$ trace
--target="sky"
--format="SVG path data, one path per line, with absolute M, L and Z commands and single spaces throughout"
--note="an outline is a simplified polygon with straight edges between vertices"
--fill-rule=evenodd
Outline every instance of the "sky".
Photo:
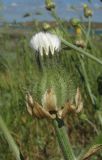
M 13 22 L 14 21 L 21 22 L 35 20 L 49 20 L 47 21 L 53 20 L 53 19 L 50 14 L 50 12 L 46 10 L 44 4 L 44 0 L 1 0 L 0 1 L 2 1 L 3 6 L 2 9 L 2 13 L 3 21 Z M 92 3 L 89 3 L 88 0 L 54 0 L 54 1 L 56 4 L 56 11 L 58 15 L 62 18 L 66 20 L 68 20 L 73 17 L 78 17 L 76 18 L 82 17 L 83 13 L 83 7 L 82 7 L 84 3 L 86 3 L 92 8 L 94 12 L 93 21 L 100 22 L 102 22 L 102 2 L 99 0 L 92 0 Z M 24 16 L 26 13 L 30 13 L 31 16 L 24 18 Z M 72 9 L 72 5 L 73 6 L 77 9 L 76 10 Z

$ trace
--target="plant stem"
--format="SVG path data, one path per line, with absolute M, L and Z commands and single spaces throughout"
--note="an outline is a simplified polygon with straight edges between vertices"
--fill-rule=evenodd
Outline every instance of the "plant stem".
M 53 124 L 55 129 L 57 138 L 61 149 L 65 160 L 76 160 L 75 156 L 72 149 L 71 145 L 69 141 L 69 139 L 64 126 L 60 127 L 58 126 L 58 122 L 55 120 L 53 120 Z
M 99 132 L 95 125 L 88 119 L 85 119 L 86 122 L 90 124 L 90 127 L 91 125 L 98 136 L 99 134 Z
M 22 159 L 21 158 L 21 154 L 18 148 L 18 147 L 14 141 L 14 140 L 9 132 L 9 131 L 6 126 L 1 116 L 0 117 L 0 127 L 3 132 L 4 135 L 8 143 L 16 158 L 16 160 L 22 160 L 23 160 L 23 156 Z
M 92 41 L 89 35 L 88 40 L 87 38 L 87 34 L 84 28 L 82 28 L 84 27 L 80 25 L 80 27 L 84 35 L 88 41 L 86 42 L 89 43 L 90 46 L 92 51 L 92 54 L 95 54 L 95 47 L 92 43 Z M 86 51 L 86 48 L 85 49 Z M 97 51 L 98 53 L 98 50 Z
M 83 59 L 78 55 L 78 58 L 80 62 L 82 69 L 84 77 L 84 78 L 88 92 L 91 99 L 93 105 L 95 105 L 95 101 L 91 90 L 90 83 L 89 83 L 87 74 L 84 63 Z
M 51 11 L 51 13 L 52 17 L 56 20 L 62 30 L 66 35 L 67 32 L 65 28 L 64 28 L 62 24 L 62 20 L 61 20 L 59 16 L 58 18 L 58 15 L 56 13 L 55 9 Z
M 79 48 L 65 40 L 61 37 L 62 42 L 66 45 L 75 50 L 79 52 L 78 53 L 82 54 L 86 56 L 94 61 L 95 61 L 100 64 L 102 65 L 102 60 L 101 60 L 89 53 Z
M 87 46 L 89 41 L 91 28 L 91 20 L 89 16 L 88 21 L 88 30 L 86 36 L 86 45 L 85 49 L 87 49 Z

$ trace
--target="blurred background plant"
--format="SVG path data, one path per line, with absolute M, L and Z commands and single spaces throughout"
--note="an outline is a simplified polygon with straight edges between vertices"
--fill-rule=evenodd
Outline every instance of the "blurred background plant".
M 68 25 L 57 15 L 54 6 L 50 12 L 55 20 L 53 24 L 43 22 L 41 23 L 37 21 L 33 22 L 33 27 L 29 30 L 17 30 L 11 27 L 10 27 L 8 23 L 4 26 L 0 28 L 0 113 L 5 121 L 13 138 L 26 159 L 30 159 L 31 160 L 35 159 L 40 160 L 47 159 L 51 160 L 64 159 L 59 149 L 56 138 L 55 133 L 51 124 L 47 120 L 41 121 L 35 118 L 34 120 L 29 116 L 26 110 L 25 99 L 25 95 L 28 90 L 33 95 L 34 99 L 41 103 L 41 98 L 46 86 L 50 86 L 54 84 L 56 93 L 58 99 L 58 103 L 61 107 L 64 101 L 71 98 L 75 96 L 77 86 L 80 86 L 84 101 L 84 108 L 83 113 L 78 116 L 74 115 L 75 116 L 69 115 L 66 119 L 66 125 L 72 146 L 75 152 L 76 156 L 79 156 L 80 150 L 84 149 L 88 145 L 94 140 L 94 144 L 102 144 L 102 133 L 101 135 L 102 126 L 102 66 L 100 62 L 102 63 L 102 51 L 101 42 L 102 38 L 101 35 L 92 34 L 91 21 L 89 17 L 88 22 L 88 27 L 79 19 L 76 27 L 69 25 L 75 31 L 71 33 L 68 29 Z M 53 61 L 47 63 L 47 68 L 46 74 L 42 74 L 39 70 L 36 59 L 34 51 L 30 48 L 29 43 L 30 39 L 33 34 L 42 30 L 43 29 L 58 35 L 63 40 L 61 52 L 53 57 Z M 0 152 L 0 159 L 5 160 L 13 160 L 14 158 L 10 149 L 9 148 L 2 131 L 0 130 Z M 86 44 L 81 48 L 82 44 L 78 46 L 75 43 L 76 38 L 79 42 L 80 38 Z M 97 61 L 94 61 L 83 54 L 83 51 L 89 55 L 97 57 Z M 92 160 L 96 159 L 101 160 L 102 156 L 101 152 L 96 155 L 92 157 Z M 48 77 L 47 80 L 43 77 Z M 58 59 L 55 57 L 58 56 Z

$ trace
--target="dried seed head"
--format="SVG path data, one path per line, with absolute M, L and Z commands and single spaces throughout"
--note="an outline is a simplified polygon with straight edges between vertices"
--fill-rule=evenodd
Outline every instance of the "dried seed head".
M 47 90 L 43 96 L 42 99 L 42 104 L 45 110 L 49 111 L 47 112 L 52 112 L 57 111 L 57 100 L 56 95 L 53 89 L 51 88 L 49 89 L 47 89 Z
M 55 119 L 55 118 L 64 119 L 68 113 L 77 113 L 81 112 L 83 108 L 83 104 L 82 97 L 80 91 L 80 90 L 78 87 L 77 90 L 75 97 L 75 104 L 72 103 L 68 101 L 69 102 L 66 102 L 63 108 L 58 110 L 57 107 L 57 100 L 55 92 L 53 88 L 49 88 L 49 90 L 48 88 L 42 98 L 42 105 L 44 106 L 39 105 L 36 101 L 33 101 L 32 96 L 28 93 L 26 96 L 26 101 L 27 109 L 30 115 L 34 116 L 38 118 L 42 118 Z
M 38 118 L 46 118 L 51 119 L 56 118 L 52 115 L 41 106 L 35 101 L 33 101 L 32 96 L 29 94 L 27 94 L 26 97 L 26 102 L 27 110 L 29 114 Z

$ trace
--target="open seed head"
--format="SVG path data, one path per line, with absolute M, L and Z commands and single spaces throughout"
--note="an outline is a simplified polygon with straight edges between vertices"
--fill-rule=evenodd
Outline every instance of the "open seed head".
M 30 43 L 31 47 L 43 56 L 44 51 L 46 55 L 48 55 L 50 51 L 52 55 L 56 52 L 55 51 L 59 52 L 61 47 L 61 42 L 58 36 L 47 32 L 40 32 L 36 34 L 31 38 L 31 39 Z

